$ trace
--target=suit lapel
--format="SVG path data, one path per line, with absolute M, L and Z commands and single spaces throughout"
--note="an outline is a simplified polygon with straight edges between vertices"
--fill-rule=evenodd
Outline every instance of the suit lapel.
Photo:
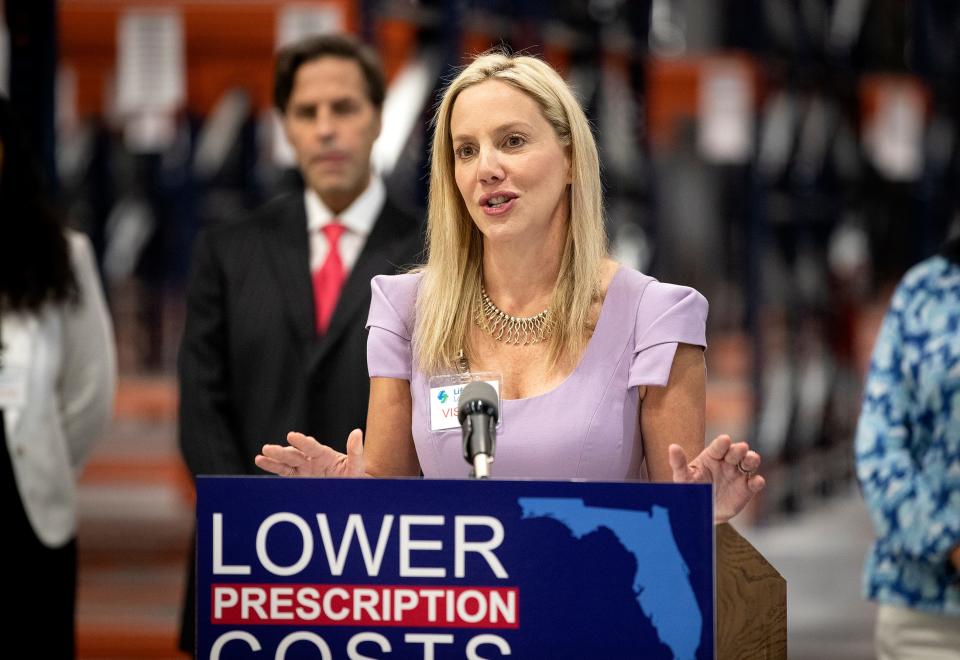
M 265 226 L 264 236 L 265 248 L 272 268 L 276 274 L 280 285 L 279 294 L 283 300 L 284 307 L 297 336 L 305 341 L 312 342 L 316 339 L 316 331 L 312 284 L 309 266 L 309 251 L 306 214 L 302 195 L 296 195 L 274 221 Z
M 404 264 L 397 262 L 404 258 L 405 246 L 403 239 L 412 236 L 416 228 L 415 222 L 405 214 L 396 209 L 387 200 L 344 286 L 327 332 L 321 339 L 310 361 L 310 370 L 314 369 L 321 362 L 343 333 L 356 327 L 353 322 L 359 314 L 366 314 L 369 307 L 371 279 L 378 274 L 391 273 Z

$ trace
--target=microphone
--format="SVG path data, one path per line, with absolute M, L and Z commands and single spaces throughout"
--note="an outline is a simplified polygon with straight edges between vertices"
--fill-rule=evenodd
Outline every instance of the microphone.
M 488 383 L 481 381 L 473 381 L 464 387 L 460 397 L 458 408 L 458 418 L 462 427 L 463 451 L 465 460 L 473 466 L 473 477 L 480 479 L 489 478 L 489 465 L 493 460 L 496 441 L 496 426 L 499 414 L 498 409 L 498 396 L 496 390 Z

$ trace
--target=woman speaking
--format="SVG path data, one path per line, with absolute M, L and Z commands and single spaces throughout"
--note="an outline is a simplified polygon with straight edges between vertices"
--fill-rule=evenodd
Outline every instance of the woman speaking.
M 298 432 L 288 434 L 289 446 L 266 445 L 255 461 L 261 468 L 280 475 L 457 477 L 465 473 L 459 430 L 437 421 L 437 386 L 472 377 L 495 378 L 500 385 L 501 413 L 494 476 L 546 479 L 647 480 L 714 483 L 716 522 L 732 518 L 764 484 L 758 454 L 722 435 L 703 448 L 705 425 L 705 299 L 693 289 L 663 283 L 609 260 L 606 246 L 598 154 L 586 117 L 564 80 L 549 66 L 536 58 L 495 53 L 478 57 L 455 78 L 445 92 L 435 118 L 430 182 L 426 265 L 411 274 L 375 277 L 369 318 L 368 359 L 371 389 L 365 447 L 360 429 L 350 435 L 347 454 L 341 454 Z

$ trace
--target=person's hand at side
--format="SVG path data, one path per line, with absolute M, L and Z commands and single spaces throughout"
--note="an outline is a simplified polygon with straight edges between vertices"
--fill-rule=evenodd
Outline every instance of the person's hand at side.
M 951 552 L 950 557 L 950 562 L 952 563 L 954 570 L 960 573 L 960 543 L 959 545 L 954 546 Z
M 697 456 L 690 462 L 681 446 L 672 443 L 669 448 L 669 458 L 674 483 L 714 483 L 714 520 L 717 524 L 726 522 L 742 510 L 754 495 L 762 490 L 765 485 L 765 479 L 757 473 L 762 458 L 744 442 L 733 443 L 728 435 L 719 435 Z
M 338 452 L 322 444 L 312 437 L 296 432 L 290 432 L 287 437 L 290 446 L 267 444 L 255 458 L 256 465 L 266 471 L 282 476 L 341 477 L 358 477 L 365 476 L 363 452 L 363 432 L 359 429 L 354 429 L 347 438 L 347 454 Z

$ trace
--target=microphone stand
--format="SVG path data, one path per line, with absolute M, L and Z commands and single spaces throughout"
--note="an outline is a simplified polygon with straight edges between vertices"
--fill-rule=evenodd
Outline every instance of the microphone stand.
M 464 431 L 466 439 L 465 448 L 465 457 L 472 467 L 469 477 L 479 479 L 489 479 L 489 468 L 492 458 L 495 445 L 495 421 L 489 414 L 477 413 L 468 415 L 464 422 Z

